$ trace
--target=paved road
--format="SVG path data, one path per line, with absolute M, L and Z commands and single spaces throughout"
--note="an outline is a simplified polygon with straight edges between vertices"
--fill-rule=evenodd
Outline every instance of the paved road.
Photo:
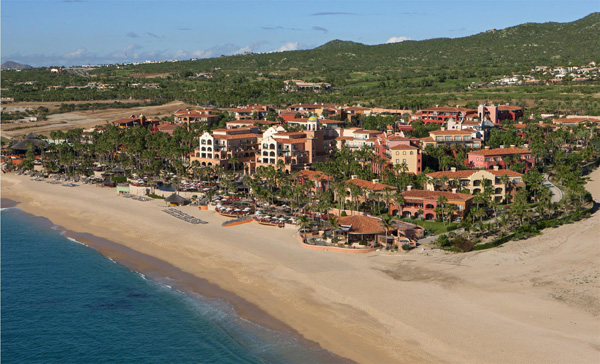
M 563 196 L 563 194 L 561 190 L 557 187 L 551 183 L 549 182 L 547 174 L 543 174 L 545 181 L 544 179 L 543 185 L 549 188 L 552 195 L 551 200 L 551 202 L 558 202 L 562 200 Z

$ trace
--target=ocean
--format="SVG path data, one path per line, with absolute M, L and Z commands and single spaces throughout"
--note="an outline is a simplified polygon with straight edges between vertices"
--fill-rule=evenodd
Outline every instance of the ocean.
M 292 335 L 264 328 L 237 316 L 231 305 L 221 300 L 178 291 L 166 284 L 148 279 L 142 274 L 130 270 L 82 244 L 65 236 L 63 231 L 46 219 L 28 214 L 16 208 L 4 208 L 1 213 L 1 308 L 2 312 L 1 349 L 2 363 L 280 363 L 338 363 L 347 361 L 321 349 L 311 348 L 302 344 Z

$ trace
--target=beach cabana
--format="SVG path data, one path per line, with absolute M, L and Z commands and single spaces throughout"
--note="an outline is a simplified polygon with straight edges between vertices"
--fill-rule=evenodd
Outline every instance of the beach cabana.
M 344 216 L 339 218 L 339 222 L 340 230 L 347 236 L 350 243 L 363 241 L 368 242 L 381 242 L 385 243 L 386 230 L 381 219 L 376 217 L 363 215 L 354 215 L 352 216 Z M 388 232 L 388 240 L 392 240 L 392 234 L 397 231 L 397 228 L 391 228 Z
M 170 197 L 165 198 L 165 201 L 168 205 L 173 206 L 181 206 L 189 203 L 189 200 L 186 199 L 179 195 L 175 193 L 174 193 L 169 196 Z

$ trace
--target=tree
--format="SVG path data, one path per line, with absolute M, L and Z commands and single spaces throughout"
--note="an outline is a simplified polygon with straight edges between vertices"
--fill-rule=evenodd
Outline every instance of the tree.
M 297 221 L 301 230 L 303 231 L 303 240 L 306 244 L 306 231 L 307 229 L 310 225 L 310 219 L 305 215 L 300 215 L 299 217 L 298 215 Z
M 448 201 L 447 197 L 443 196 L 439 196 L 437 200 L 437 205 L 440 209 L 441 213 L 440 213 L 442 217 L 442 221 L 444 221 L 445 213 L 444 215 L 444 210 Z
M 389 248 L 388 238 L 388 234 L 389 230 L 393 228 L 393 225 L 391 221 L 391 217 L 388 215 L 386 215 L 381 219 L 381 223 L 385 231 L 386 236 L 385 234 L 386 249 Z

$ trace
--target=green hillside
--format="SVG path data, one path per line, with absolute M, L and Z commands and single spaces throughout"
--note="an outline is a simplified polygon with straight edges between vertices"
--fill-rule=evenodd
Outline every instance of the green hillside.
M 301 102 L 325 102 L 415 108 L 437 104 L 453 104 L 484 101 L 526 103 L 558 102 L 553 108 L 562 109 L 562 103 L 582 112 L 598 110 L 598 84 L 498 88 L 471 90 L 469 86 L 472 82 L 490 81 L 495 78 L 520 72 L 527 72 L 536 65 L 583 65 L 593 61 L 600 64 L 600 13 L 595 13 L 570 23 L 528 23 L 500 30 L 493 30 L 462 38 L 442 38 L 371 46 L 348 41 L 335 40 L 311 50 L 229 56 L 191 61 L 104 67 L 91 72 L 91 79 L 73 75 L 50 75 L 40 70 L 2 73 L 3 94 L 16 100 L 49 100 L 53 101 L 130 98 L 167 102 L 175 99 L 202 105 L 227 106 L 252 103 L 286 104 Z M 283 81 L 292 78 L 315 82 L 322 81 L 334 84 L 333 91 L 316 94 L 312 92 L 285 93 Z M 86 84 L 91 81 L 117 85 L 111 90 L 64 90 L 42 91 L 50 85 L 63 84 Z M 159 89 L 131 89 L 130 83 L 158 83 Z M 24 82 L 28 77 L 39 82 L 36 86 L 11 87 L 17 81 Z M 210 79 L 189 77 L 198 72 L 211 72 L 214 77 Z

